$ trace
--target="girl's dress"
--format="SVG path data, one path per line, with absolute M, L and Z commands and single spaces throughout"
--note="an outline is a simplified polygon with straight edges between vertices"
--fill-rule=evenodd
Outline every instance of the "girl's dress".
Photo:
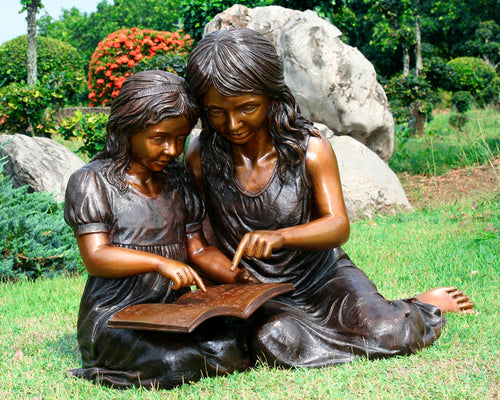
M 343 250 L 339 247 L 331 250 L 321 251 L 308 251 L 284 249 L 273 252 L 271 259 L 242 259 L 241 266 L 248 268 L 261 282 L 287 282 L 295 285 L 295 291 L 271 300 L 251 317 L 255 325 L 253 340 L 253 351 L 271 365 L 316 367 L 349 362 L 360 356 L 372 358 L 409 354 L 429 345 L 437 339 L 445 322 L 438 308 L 412 299 L 389 301 L 379 294 L 376 287 L 360 269 L 355 266 Z M 305 170 L 305 160 L 294 170 L 289 169 L 281 178 L 276 169 L 266 187 L 256 193 L 247 192 L 235 179 L 228 179 L 207 166 L 202 148 L 202 165 L 206 206 L 219 248 L 231 259 L 241 239 L 245 233 L 257 230 L 272 230 L 304 224 L 315 218 L 312 189 Z M 306 148 L 308 139 L 302 145 Z
M 83 364 L 82 368 L 69 371 L 70 375 L 81 377 L 110 386 L 118 387 L 139 386 L 169 388 L 208 376 L 220 375 L 246 369 L 249 364 L 245 345 L 228 319 L 216 318 L 203 324 L 191 334 L 182 334 L 107 328 L 108 318 L 126 306 L 142 303 L 172 303 L 186 290 L 171 290 L 172 281 L 156 273 L 148 273 L 124 278 L 104 278 L 89 276 L 84 291 L 80 306 L 78 322 L 78 338 Z M 98 160 L 90 163 L 73 174 L 68 184 L 65 207 L 65 219 L 77 235 L 101 232 L 109 233 L 112 243 L 116 246 L 139 250 L 160 255 L 183 262 L 187 261 L 185 234 L 200 229 L 204 210 L 202 201 L 185 167 L 177 161 L 172 163 L 162 172 L 166 175 L 165 184 L 160 194 L 151 196 L 142 193 L 130 185 L 123 194 L 106 179 L 106 161 Z

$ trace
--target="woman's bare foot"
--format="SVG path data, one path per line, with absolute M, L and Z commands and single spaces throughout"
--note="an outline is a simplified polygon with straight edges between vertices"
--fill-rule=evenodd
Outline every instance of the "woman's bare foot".
M 474 313 L 473 306 L 475 305 L 470 301 L 469 297 L 460 290 L 453 286 L 451 287 L 438 287 L 415 296 L 420 302 L 431 304 L 439 308 L 443 314 L 446 313 L 460 312 L 469 313 Z

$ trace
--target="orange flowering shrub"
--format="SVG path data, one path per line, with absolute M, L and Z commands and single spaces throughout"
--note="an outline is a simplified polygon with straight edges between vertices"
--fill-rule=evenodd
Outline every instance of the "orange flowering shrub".
M 192 40 L 188 34 L 182 35 L 178 32 L 169 32 L 133 28 L 116 31 L 112 33 L 104 40 L 99 43 L 91 58 L 89 66 L 88 82 L 90 106 L 103 105 L 110 105 L 112 99 L 118 95 L 124 81 L 133 74 L 132 68 L 142 60 L 146 58 L 150 58 L 158 54 L 187 54 L 191 48 Z M 173 68 L 170 72 L 175 72 Z

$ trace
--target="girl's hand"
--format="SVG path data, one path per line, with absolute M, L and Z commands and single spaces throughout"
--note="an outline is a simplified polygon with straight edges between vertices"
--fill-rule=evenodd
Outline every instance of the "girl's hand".
M 249 270 L 245 268 L 241 268 L 236 275 L 235 279 L 235 283 L 240 283 L 244 284 L 249 283 L 260 283 L 260 281 L 256 278 L 254 276 Z
M 233 270 L 237 267 L 243 256 L 250 258 L 250 257 L 261 258 L 267 258 L 271 257 L 272 251 L 280 249 L 284 246 L 285 240 L 282 234 L 278 231 L 256 231 L 245 234 L 239 244 L 232 261 L 231 270 Z
M 172 289 L 177 290 L 183 287 L 194 285 L 198 286 L 203 292 L 206 292 L 206 288 L 200 276 L 189 266 L 185 264 L 178 262 L 170 262 L 161 265 L 158 269 L 159 273 L 167 278 L 171 279 L 175 283 L 172 285 Z

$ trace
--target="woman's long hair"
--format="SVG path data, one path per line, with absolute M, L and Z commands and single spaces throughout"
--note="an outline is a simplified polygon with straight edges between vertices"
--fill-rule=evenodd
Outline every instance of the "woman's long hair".
M 195 125 L 199 116 L 199 108 L 184 79 L 174 74 L 165 71 L 155 70 L 138 72 L 125 81 L 118 95 L 113 102 L 106 128 L 107 134 L 105 146 L 94 158 L 108 160 L 106 174 L 108 180 L 122 192 L 126 191 L 128 186 L 125 179 L 125 174 L 131 161 L 130 139 L 134 135 L 146 129 L 167 119 L 184 116 L 191 126 Z
M 271 101 L 266 124 L 274 146 L 278 154 L 278 173 L 283 177 L 287 169 L 296 167 L 305 156 L 304 140 L 306 132 L 316 137 L 318 134 L 312 123 L 300 113 L 294 97 L 285 83 L 281 59 L 272 43 L 261 34 L 248 28 L 240 28 L 221 31 L 206 35 L 194 48 L 189 58 L 186 71 L 186 80 L 203 110 L 203 97 L 212 86 L 224 96 L 235 96 L 247 94 L 267 95 Z M 222 174 L 227 178 L 232 178 L 234 169 L 230 143 L 216 132 L 212 126 L 206 113 L 202 112 L 202 131 L 200 135 L 200 143 L 206 164 L 215 169 L 213 173 Z

